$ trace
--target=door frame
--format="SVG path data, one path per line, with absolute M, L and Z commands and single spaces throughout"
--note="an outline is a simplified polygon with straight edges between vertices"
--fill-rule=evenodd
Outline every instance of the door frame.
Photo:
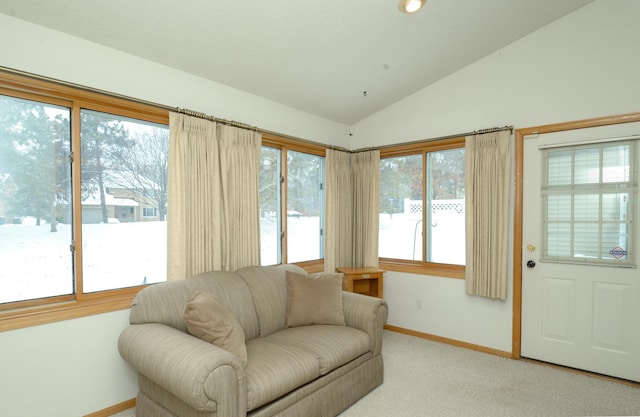
M 516 360 L 521 358 L 522 301 L 522 246 L 523 240 L 522 236 L 523 216 L 523 186 L 524 136 L 534 134 L 541 134 L 626 123 L 640 122 L 640 112 L 639 112 L 553 124 L 530 127 L 515 130 L 514 135 L 515 168 L 514 209 L 513 263 L 513 308 L 512 331 L 512 348 L 511 357 Z

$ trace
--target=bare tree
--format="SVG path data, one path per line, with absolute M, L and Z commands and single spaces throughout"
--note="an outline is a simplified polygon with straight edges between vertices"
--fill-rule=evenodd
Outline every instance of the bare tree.
M 122 182 L 121 186 L 127 188 L 135 194 L 135 199 L 158 209 L 159 220 L 165 220 L 166 216 L 168 181 L 168 129 L 158 127 L 149 127 L 151 128 L 138 131 L 130 130 L 129 134 L 134 143 L 132 147 L 127 148 L 118 168 L 117 182 Z

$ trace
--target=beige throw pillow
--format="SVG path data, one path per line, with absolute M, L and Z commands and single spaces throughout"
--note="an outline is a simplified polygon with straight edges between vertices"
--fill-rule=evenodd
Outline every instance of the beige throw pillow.
M 325 273 L 310 275 L 303 275 L 287 270 L 288 302 L 286 322 L 287 327 L 291 327 L 316 324 L 345 325 L 344 315 L 342 303 L 342 273 Z
M 220 301 L 211 294 L 204 292 L 198 291 L 193 293 L 184 311 L 184 322 L 190 334 L 215 345 L 232 353 L 240 358 L 245 367 L 247 363 L 247 352 L 245 342 L 245 336 L 242 328 L 238 321 Z

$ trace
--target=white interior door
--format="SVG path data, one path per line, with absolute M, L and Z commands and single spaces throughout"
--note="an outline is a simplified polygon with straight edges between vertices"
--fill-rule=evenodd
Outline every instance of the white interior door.
M 637 252 L 640 248 L 640 203 L 637 190 L 640 167 L 640 122 L 554 133 L 524 138 L 522 316 L 521 356 L 640 382 L 640 271 L 636 266 L 640 260 Z

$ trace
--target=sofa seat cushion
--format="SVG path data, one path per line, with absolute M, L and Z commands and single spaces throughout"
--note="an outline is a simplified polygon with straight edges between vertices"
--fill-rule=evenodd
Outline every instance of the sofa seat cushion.
M 248 361 L 245 371 L 247 386 L 247 410 L 252 410 L 278 398 L 303 385 L 314 380 L 320 376 L 320 372 L 317 359 L 315 354 L 303 348 L 292 345 L 284 345 L 271 337 L 252 339 L 246 343 Z
M 371 345 L 368 335 L 364 331 L 349 327 L 336 325 L 311 325 L 284 329 L 267 337 L 288 348 L 297 348 L 313 354 L 316 358 L 320 373 L 324 375 L 370 351 Z

